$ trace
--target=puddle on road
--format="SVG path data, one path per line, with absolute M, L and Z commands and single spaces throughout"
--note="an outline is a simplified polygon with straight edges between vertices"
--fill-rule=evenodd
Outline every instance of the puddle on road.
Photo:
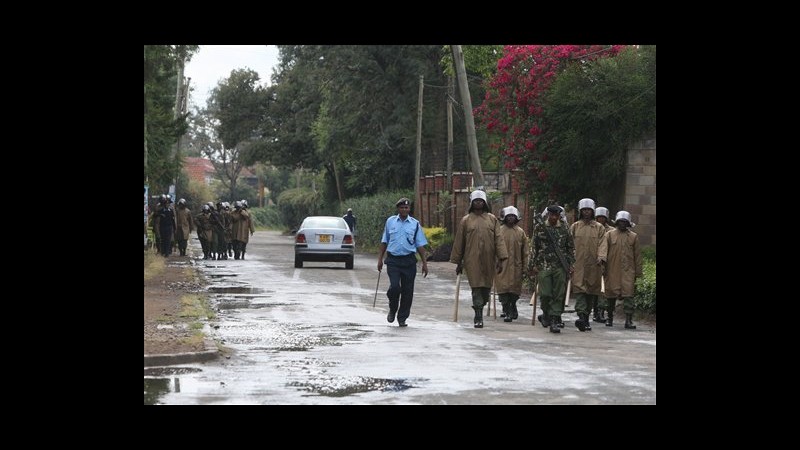
M 312 380 L 308 382 L 292 382 L 287 386 L 299 388 L 299 390 L 311 392 L 311 393 L 330 397 L 343 397 L 356 394 L 374 391 L 388 392 L 386 391 L 396 392 L 403 391 L 414 387 L 408 380 L 402 379 L 392 379 L 365 377 L 358 376 L 345 378 Z
M 225 294 L 256 294 L 265 293 L 265 290 L 260 288 L 255 288 L 244 286 L 223 286 L 215 287 L 213 286 L 208 288 L 208 292 L 212 293 Z
M 207 274 L 206 277 L 211 278 L 219 278 L 232 277 L 236 277 L 239 275 L 237 274 Z
M 144 405 L 154 405 L 159 404 L 159 399 L 166 394 L 170 392 L 180 392 L 180 377 L 164 378 L 174 375 L 190 374 L 192 373 L 201 372 L 201 369 L 189 367 L 145 367 L 144 373 Z

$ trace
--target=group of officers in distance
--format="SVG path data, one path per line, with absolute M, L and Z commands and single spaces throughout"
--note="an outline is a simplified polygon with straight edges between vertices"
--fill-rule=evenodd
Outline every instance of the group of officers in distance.
M 192 231 L 196 230 L 201 243 L 204 259 L 227 260 L 229 256 L 235 259 L 244 259 L 249 238 L 255 231 L 254 225 L 248 209 L 248 204 L 246 200 L 235 201 L 232 210 L 230 203 L 226 202 L 210 202 L 203 205 L 199 214 L 193 216 L 184 199 L 178 201 L 177 208 L 173 208 L 171 197 L 162 194 L 157 208 L 152 214 L 152 223 L 157 249 L 162 256 L 168 257 L 173 252 L 173 244 L 175 240 L 181 256 L 186 256 L 187 243 Z
M 580 199 L 578 206 L 580 217 L 572 225 L 567 224 L 564 208 L 558 205 L 549 205 L 536 221 L 531 239 L 518 224 L 521 215 L 513 205 L 502 209 L 500 220 L 490 212 L 485 192 L 476 190 L 471 193 L 469 212 L 457 224 L 450 262 L 456 264 L 456 274 L 466 273 L 471 289 L 475 328 L 483 328 L 483 308 L 489 301 L 493 284 L 502 304 L 504 321 L 510 322 L 518 318 L 517 303 L 522 290 L 523 272 L 534 278 L 543 313 L 536 319 L 553 333 L 560 333 L 568 282 L 576 296 L 576 328 L 582 332 L 591 330 L 590 313 L 594 320 L 612 328 L 616 302 L 621 299 L 626 317 L 624 329 L 636 329 L 633 323 L 635 278 L 642 276 L 642 261 L 637 234 L 630 229 L 635 226 L 628 211 L 619 211 L 610 226 L 608 208 L 597 207 L 591 198 Z M 421 255 L 423 276 L 428 274 L 424 246 L 427 242 L 417 220 L 408 215 L 410 201 L 404 197 L 397 202 L 398 214 L 387 219 L 382 237 L 377 267 L 380 272 L 385 262 L 390 280 L 388 321 L 392 323 L 397 315 L 400 327 L 405 326 L 411 307 L 416 263 L 415 252 Z

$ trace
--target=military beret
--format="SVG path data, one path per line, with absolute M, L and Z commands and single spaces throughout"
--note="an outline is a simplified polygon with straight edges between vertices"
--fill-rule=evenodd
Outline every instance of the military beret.
M 396 206 L 409 205 L 410 205 L 410 200 L 407 198 L 401 198 L 396 202 Z

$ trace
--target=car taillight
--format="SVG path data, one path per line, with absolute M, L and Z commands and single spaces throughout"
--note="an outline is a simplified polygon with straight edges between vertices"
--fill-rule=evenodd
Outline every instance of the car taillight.
M 353 240 L 351 235 L 345 235 L 344 239 L 343 240 L 343 244 L 353 244 Z
M 296 235 L 296 239 L 295 242 L 298 243 L 306 243 L 306 239 L 305 235 L 301 233 Z

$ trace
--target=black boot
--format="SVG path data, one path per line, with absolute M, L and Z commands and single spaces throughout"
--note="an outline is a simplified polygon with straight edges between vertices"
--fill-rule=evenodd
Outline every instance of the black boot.
M 502 308 L 503 312 L 501 316 L 502 317 L 504 322 L 512 322 L 512 316 L 510 308 L 510 302 L 506 301 L 502 302 Z
M 600 310 L 598 300 L 599 299 L 595 296 L 592 307 L 593 307 L 593 321 L 596 322 L 601 322 L 602 320 L 600 316 Z
M 474 311 L 475 311 L 474 322 L 474 328 L 483 328 L 482 314 L 483 308 L 481 307 L 473 307 Z
M 518 319 L 518 311 L 516 303 L 516 301 L 514 301 L 510 303 L 510 307 L 511 319 L 515 320 Z
M 550 332 L 553 333 L 560 333 L 561 329 L 558 327 L 558 323 L 560 319 L 558 316 L 551 316 L 550 319 Z
M 244 260 L 245 258 L 245 251 L 242 251 L 241 254 L 241 259 Z
M 616 299 L 607 299 L 607 303 L 606 307 L 607 313 L 606 326 L 609 327 L 613 326 L 613 317 L 616 304 Z
M 575 321 L 575 325 L 579 330 L 579 331 L 583 332 L 587 330 L 591 330 L 590 322 L 588 318 L 588 313 L 580 313 L 579 315 L 579 319 Z
M 605 324 L 608 327 L 612 327 L 613 325 L 613 311 L 611 310 L 609 310 Z
M 546 328 L 550 326 L 550 320 L 548 315 L 542 314 L 543 315 L 539 315 L 537 318 L 542 325 L 542 326 Z
M 626 319 L 624 327 L 626 329 L 636 329 L 636 327 L 637 326 L 633 325 L 632 318 L 632 314 L 627 314 L 626 312 Z

